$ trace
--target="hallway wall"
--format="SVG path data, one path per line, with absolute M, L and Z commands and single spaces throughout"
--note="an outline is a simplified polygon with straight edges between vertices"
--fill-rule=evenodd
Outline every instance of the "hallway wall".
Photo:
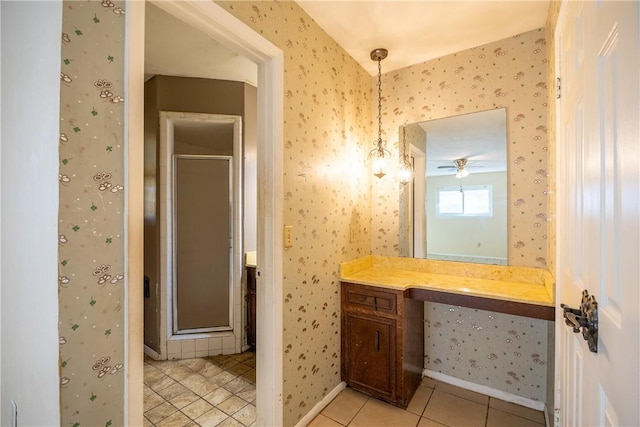
M 59 277 L 60 393 L 61 425 L 124 425 L 124 400 L 126 352 L 125 343 L 125 297 L 124 286 L 125 264 L 125 122 L 125 1 L 88 2 L 64 1 L 61 64 L 60 129 L 59 157 L 60 161 L 59 260 Z
M 340 382 L 340 305 L 338 272 L 339 262 L 370 254 L 370 173 L 366 159 L 371 146 L 371 77 L 294 2 L 253 2 L 238 1 L 218 3 L 284 51 L 284 199 L 282 203 L 285 224 L 293 225 L 294 247 L 284 250 L 284 276 L 284 425 L 293 425 Z M 357 230 L 352 242 L 349 236 L 350 226 Z

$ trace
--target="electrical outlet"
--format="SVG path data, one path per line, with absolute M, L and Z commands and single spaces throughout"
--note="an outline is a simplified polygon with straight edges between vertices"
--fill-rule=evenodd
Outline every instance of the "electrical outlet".
M 289 248 L 293 247 L 293 226 L 291 225 L 285 225 L 284 228 L 284 246 L 285 248 Z

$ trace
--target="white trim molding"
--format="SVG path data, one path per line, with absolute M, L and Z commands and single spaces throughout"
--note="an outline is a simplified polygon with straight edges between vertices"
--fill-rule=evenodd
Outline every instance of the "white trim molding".
M 333 389 L 319 402 L 301 419 L 298 422 L 295 427 L 305 427 L 311 423 L 338 395 L 342 391 L 347 387 L 346 383 L 344 381 L 340 383 Z

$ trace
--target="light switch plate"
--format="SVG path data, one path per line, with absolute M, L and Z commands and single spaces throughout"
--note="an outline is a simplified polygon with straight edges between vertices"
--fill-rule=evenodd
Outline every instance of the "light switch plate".
M 285 248 L 289 248 L 293 247 L 293 226 L 291 225 L 285 225 L 284 228 L 284 246 Z

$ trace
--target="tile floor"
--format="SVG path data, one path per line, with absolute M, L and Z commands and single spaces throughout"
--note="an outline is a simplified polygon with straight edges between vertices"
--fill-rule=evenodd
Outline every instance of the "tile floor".
M 445 426 L 490 427 L 545 427 L 545 420 L 542 412 L 516 405 L 430 379 L 425 378 L 406 410 L 398 408 L 348 388 L 342 391 L 309 425 L 309 427 L 338 427 L 342 426 L 357 427 L 441 427 Z
M 247 352 L 235 355 L 222 355 L 203 358 L 163 361 L 157 361 L 145 356 L 144 367 L 144 406 L 145 426 L 210 426 L 233 427 L 254 426 L 256 418 L 255 399 L 256 364 L 255 353 Z
M 255 402 L 255 354 L 247 352 L 235 355 L 168 361 L 156 361 L 145 356 L 144 373 L 144 404 L 145 426 L 209 426 L 232 427 L 255 426 L 256 415 Z M 310 423 L 308 427 L 408 427 L 463 427 L 544 427 L 545 422 L 543 413 L 433 380 L 425 377 L 406 410 L 398 408 L 348 388 L 343 391 Z

